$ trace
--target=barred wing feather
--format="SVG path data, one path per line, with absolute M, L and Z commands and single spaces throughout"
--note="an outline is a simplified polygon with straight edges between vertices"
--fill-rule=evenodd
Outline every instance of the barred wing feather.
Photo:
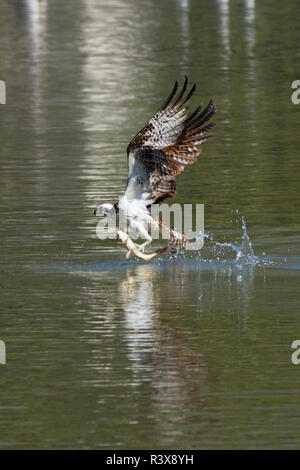
M 212 136 L 208 131 L 215 125 L 208 122 L 217 110 L 211 99 L 204 109 L 202 105 L 198 106 L 191 114 L 186 104 L 196 90 L 195 84 L 186 94 L 188 82 L 186 77 L 182 88 L 177 95 L 178 83 L 176 82 L 173 89 L 164 104 L 130 143 L 127 148 L 128 162 L 128 178 L 126 191 L 131 198 L 141 198 L 147 200 L 150 204 L 159 202 L 169 197 L 173 197 L 176 192 L 175 176 L 183 171 L 186 165 L 194 163 L 202 150 L 197 147 Z

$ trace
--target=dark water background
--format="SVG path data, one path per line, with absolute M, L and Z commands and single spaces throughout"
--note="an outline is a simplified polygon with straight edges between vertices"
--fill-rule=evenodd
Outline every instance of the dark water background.
M 7 105 L 0 105 L 0 224 L 1 258 L 0 337 L 7 345 L 7 365 L 0 365 L 0 448 L 115 448 L 300 448 L 300 366 L 291 364 L 291 341 L 300 338 L 299 314 L 300 248 L 299 133 L 300 107 L 291 103 L 291 83 L 300 78 L 300 33 L 297 1 L 135 0 L 100 2 L 93 0 L 39 1 L 2 0 L 0 4 L 0 79 L 7 83 Z M 198 86 L 192 105 L 213 97 L 218 106 L 214 138 L 205 144 L 198 163 L 179 176 L 176 202 L 205 204 L 205 226 L 208 236 L 202 253 L 178 259 L 162 258 L 151 264 L 124 261 L 124 248 L 114 240 L 100 241 L 96 236 L 93 209 L 98 203 L 116 200 L 126 184 L 126 144 L 164 100 L 175 79 L 182 80 L 185 74 Z M 242 243 L 243 216 L 256 258 L 236 260 L 234 248 Z

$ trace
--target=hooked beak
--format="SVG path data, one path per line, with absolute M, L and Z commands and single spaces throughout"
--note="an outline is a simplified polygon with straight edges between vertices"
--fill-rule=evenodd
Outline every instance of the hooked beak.
M 101 217 L 105 216 L 105 213 L 102 208 L 97 207 L 94 211 L 93 214 L 94 212 L 94 216 L 98 216 Z

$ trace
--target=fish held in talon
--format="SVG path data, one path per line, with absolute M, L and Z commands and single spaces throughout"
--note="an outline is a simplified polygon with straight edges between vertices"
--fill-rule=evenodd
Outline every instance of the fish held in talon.
M 118 235 L 129 251 L 127 258 L 133 254 L 142 259 L 151 258 L 162 252 L 166 251 L 166 247 L 149 255 L 143 253 L 146 247 L 150 245 L 153 240 L 147 227 L 156 226 L 169 235 L 169 243 L 170 251 L 174 250 L 174 246 L 184 249 L 186 244 L 186 236 L 176 231 L 151 215 L 151 205 L 160 203 L 176 195 L 176 183 L 175 178 L 184 170 L 185 166 L 195 163 L 202 149 L 197 147 L 213 136 L 209 132 L 215 125 L 210 120 L 217 110 L 211 99 L 203 110 L 203 105 L 199 105 L 193 112 L 189 112 L 187 103 L 193 95 L 196 88 L 195 83 L 188 92 L 188 80 L 186 76 L 179 93 L 177 80 L 167 99 L 161 107 L 131 141 L 127 148 L 128 178 L 124 194 L 120 197 L 118 202 L 100 204 L 94 211 L 95 216 L 106 217 L 115 214 L 127 222 L 130 229 L 134 230 L 145 242 L 140 245 L 136 245 L 127 234 L 125 238 L 118 230 Z

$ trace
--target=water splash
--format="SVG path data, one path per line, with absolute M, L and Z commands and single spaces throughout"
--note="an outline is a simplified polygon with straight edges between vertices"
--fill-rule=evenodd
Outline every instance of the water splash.
M 253 248 L 252 243 L 248 235 L 247 230 L 246 224 L 243 216 L 242 217 L 241 216 L 243 233 L 242 238 L 242 242 L 237 253 L 236 263 L 237 262 L 241 262 L 244 264 L 255 264 L 257 260 L 257 258 L 255 257 Z
M 206 244 L 199 254 L 203 260 L 209 258 L 216 261 L 226 261 L 230 260 L 238 265 L 242 265 L 246 264 L 255 265 L 259 259 L 255 256 L 251 240 L 247 232 L 247 228 L 245 220 L 243 216 L 239 216 L 238 211 L 235 211 L 241 223 L 242 232 L 243 230 L 241 241 L 240 243 L 226 242 L 220 242 L 216 241 L 211 233 L 206 233 L 205 236 Z
M 167 258 L 171 261 L 175 261 L 175 260 L 184 262 L 188 260 L 201 260 L 201 262 L 212 264 L 217 263 L 236 265 L 239 268 L 246 265 L 251 266 L 257 265 L 261 260 L 256 256 L 255 256 L 251 240 L 247 232 L 247 228 L 244 216 L 240 215 L 238 210 L 234 210 L 234 216 L 235 222 L 240 224 L 240 228 L 242 229 L 242 235 L 239 243 L 238 241 L 220 242 L 215 240 L 215 236 L 209 232 L 205 232 L 204 237 L 204 246 L 198 251 L 190 251 L 182 249 L 178 247 L 175 253 L 169 253 Z M 166 256 L 161 257 L 159 256 L 153 260 L 152 263 L 159 264 L 166 261 Z M 199 239 L 203 239 L 202 235 Z

